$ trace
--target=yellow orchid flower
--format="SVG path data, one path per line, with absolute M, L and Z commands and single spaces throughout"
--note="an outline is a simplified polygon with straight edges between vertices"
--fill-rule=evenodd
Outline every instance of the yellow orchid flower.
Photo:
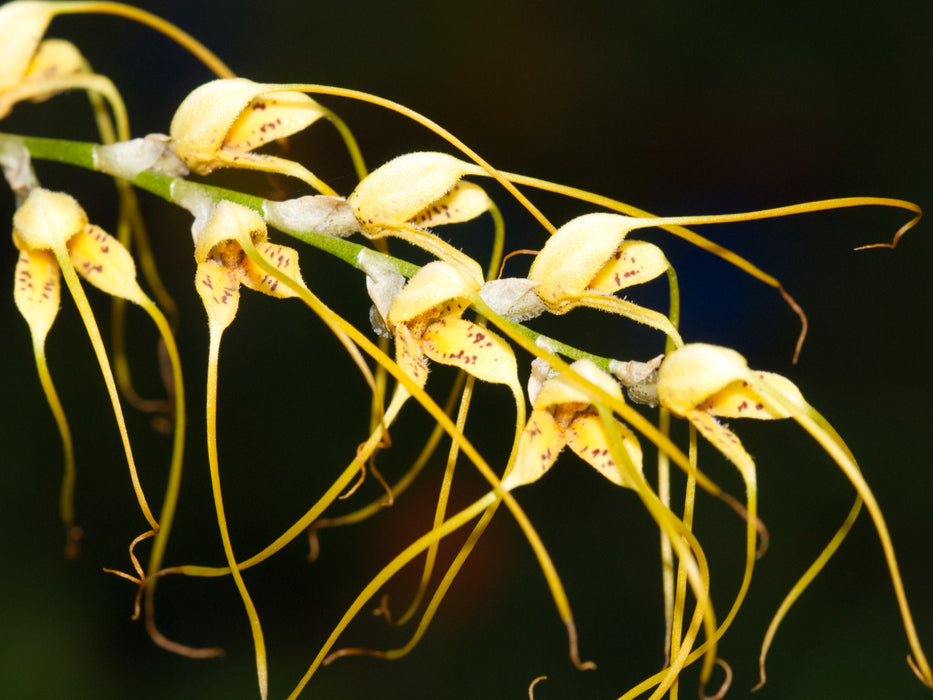
M 169 24 L 141 10 L 117 3 L 87 2 L 46 2 L 17 0 L 0 6 L 0 118 L 5 117 L 16 103 L 26 100 L 41 102 L 65 90 L 79 89 L 87 92 L 102 141 L 106 144 L 126 141 L 130 136 L 128 118 L 119 92 L 107 77 L 93 73 L 89 64 L 72 43 L 58 39 L 42 39 L 54 16 L 67 13 L 101 12 L 127 16 L 154 26 L 200 55 L 210 66 L 212 55 L 192 39 Z M 135 195 L 129 184 L 117 179 L 121 210 L 115 235 L 127 249 L 131 246 L 131 234 L 137 248 L 143 273 L 156 299 L 169 316 L 173 316 L 176 305 L 158 278 Z M 114 369 L 117 385 L 132 405 L 143 410 L 159 412 L 168 417 L 172 412 L 171 401 L 146 400 L 139 397 L 132 385 L 125 347 L 125 307 L 120 296 L 113 299 L 112 332 L 114 347 Z M 165 432 L 170 431 L 169 422 L 162 417 L 160 424 Z M 102 154 L 117 146 L 102 146 L 98 151 Z M 109 104 L 113 120 L 104 105 L 104 99 Z M 215 59 L 214 67 L 223 67 Z
M 662 314 L 615 297 L 615 292 L 627 287 L 649 281 L 663 274 L 670 266 L 660 249 L 645 241 L 625 240 L 627 233 L 642 223 L 630 217 L 608 213 L 594 213 L 578 217 L 558 228 L 535 258 L 528 273 L 528 280 L 537 284 L 535 292 L 550 313 L 564 314 L 580 305 L 622 315 L 662 331 L 678 345 L 683 345 L 680 337 L 670 320 Z
M 465 175 L 476 172 L 476 167 L 446 154 L 435 152 L 417 152 L 400 156 L 388 162 L 365 177 L 347 199 L 358 221 L 361 232 L 371 240 L 393 235 L 426 250 L 439 259 L 458 264 L 473 275 L 482 278 L 481 268 L 475 261 L 426 230 L 428 227 L 470 221 L 492 208 L 491 200 L 478 185 L 462 180 Z
M 482 381 L 507 384 L 520 395 L 516 361 L 512 349 L 504 340 L 484 327 L 460 318 L 469 304 L 469 297 L 480 289 L 481 279 L 472 276 L 441 260 L 423 266 L 400 291 L 390 306 L 386 321 L 396 340 L 397 362 L 407 374 L 423 386 L 427 378 L 427 359 L 459 368 Z
M 117 420 L 139 505 L 153 530 L 160 528 L 148 506 L 140 484 L 109 362 L 92 312 L 77 277 L 76 272 L 105 293 L 135 302 L 147 310 L 163 331 L 168 331 L 164 319 L 136 282 L 134 261 L 124 247 L 100 228 L 89 223 L 86 215 L 78 203 L 67 194 L 34 188 L 14 216 L 13 240 L 20 252 L 16 273 L 15 299 L 18 307 L 30 326 L 37 363 L 66 446 L 66 465 L 73 470 L 73 457 L 69 456 L 71 440 L 45 365 L 44 343 L 59 305 L 59 276 L 63 273 L 70 292 L 77 305 L 97 355 Z M 68 495 L 62 498 L 70 502 L 70 485 L 74 477 L 72 473 L 66 476 Z M 64 509 L 70 519 L 72 510 L 69 504 Z
M 13 240 L 20 252 L 16 269 L 15 302 L 30 327 L 38 372 L 62 439 L 65 458 L 65 473 L 61 494 L 61 515 L 68 532 L 67 552 L 72 555 L 76 552 L 76 538 L 81 532 L 74 524 L 73 494 L 75 470 L 72 436 L 48 369 L 45 354 L 45 341 L 59 308 L 61 274 L 80 313 L 95 352 L 108 392 L 122 440 L 136 499 L 152 531 L 135 539 L 130 547 L 130 556 L 139 576 L 120 575 L 146 587 L 146 627 L 153 640 L 161 646 L 188 655 L 213 655 L 213 651 L 195 650 L 165 639 L 155 626 L 153 603 L 155 582 L 154 573 L 159 570 L 173 519 L 180 483 L 184 445 L 185 421 L 184 389 L 178 352 L 167 321 L 159 309 L 144 293 L 137 282 L 134 260 L 122 244 L 99 227 L 89 223 L 85 212 L 70 195 L 34 187 L 14 216 Z M 153 516 L 140 482 L 111 366 L 98 327 L 77 275 L 111 296 L 133 302 L 143 308 L 157 326 L 168 355 L 174 388 L 174 438 L 167 485 L 159 520 Z M 153 535 L 155 539 L 145 575 L 133 552 L 136 542 Z
M 513 469 L 503 480 L 503 488 L 510 490 L 536 481 L 550 469 L 565 446 L 569 446 L 575 453 L 613 483 L 628 488 L 635 488 L 634 476 L 613 458 L 609 445 L 611 440 L 599 415 L 574 381 L 560 374 L 544 381 L 533 400 L 533 410 L 521 437 Z M 623 401 L 621 388 L 615 380 L 589 360 L 583 358 L 570 365 L 573 370 L 618 400 Z M 631 430 L 619 421 L 614 422 L 631 465 L 641 474 L 642 466 L 642 452 L 637 438 Z
M 257 148 L 299 132 L 322 118 L 332 121 L 341 133 L 361 177 L 365 171 L 356 143 L 342 122 L 330 111 L 302 92 L 281 85 L 258 83 L 242 78 L 225 78 L 209 82 L 193 90 L 178 107 L 170 126 L 170 134 L 175 153 L 195 173 L 208 174 L 219 168 L 240 168 L 279 173 L 300 179 L 322 194 L 336 195 L 335 191 L 302 165 L 284 158 L 252 152 Z
M 933 689 L 933 674 L 922 649 L 908 604 L 890 536 L 880 508 L 851 453 L 832 426 L 809 404 L 791 381 L 779 375 L 752 371 L 739 353 L 726 348 L 703 344 L 692 344 L 670 353 L 659 368 L 658 395 L 660 403 L 675 415 L 687 418 L 718 449 L 740 469 L 748 490 L 749 514 L 754 515 L 756 493 L 754 464 L 735 434 L 715 420 L 714 416 L 771 419 L 793 417 L 833 459 L 851 482 L 871 515 L 883 549 L 910 647 L 909 664 L 924 684 Z M 796 586 L 791 595 L 795 598 L 820 570 L 851 526 L 851 518 L 829 546 Z M 748 561 L 745 578 L 749 579 L 754 546 L 754 536 L 750 529 L 748 541 Z M 764 649 L 762 655 L 762 683 L 764 678 Z M 787 611 L 783 605 L 776 621 Z M 747 585 L 744 581 L 740 595 L 744 595 Z M 726 621 L 730 622 L 736 607 Z M 767 640 L 773 635 L 773 625 Z
M 207 390 L 207 438 L 209 466 L 216 513 L 226 560 L 249 617 L 254 643 L 259 686 L 262 698 L 267 697 L 268 682 L 265 643 L 257 611 L 248 592 L 237 564 L 227 525 L 221 490 L 216 435 L 217 405 L 217 367 L 222 333 L 234 319 L 238 309 L 241 284 L 276 298 L 286 298 L 299 296 L 291 288 L 262 270 L 250 254 L 255 253 L 300 286 L 304 287 L 298 264 L 298 254 L 294 249 L 268 242 L 265 222 L 257 212 L 244 206 L 227 201 L 222 201 L 216 205 L 208 221 L 196 234 L 195 256 L 197 263 L 195 285 L 208 314 L 210 337 Z

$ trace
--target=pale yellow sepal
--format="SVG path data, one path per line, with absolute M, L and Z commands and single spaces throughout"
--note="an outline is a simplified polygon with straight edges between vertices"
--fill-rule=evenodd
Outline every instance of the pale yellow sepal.
M 452 217 L 456 214 L 456 221 L 464 221 L 479 215 L 486 210 L 488 204 L 477 211 L 478 199 L 474 190 L 465 188 L 461 201 L 453 208 L 445 199 L 465 175 L 471 171 L 471 165 L 446 154 L 437 152 L 418 152 L 399 156 L 375 170 L 362 180 L 348 199 L 364 229 L 388 223 L 400 224 L 418 219 L 423 223 L 433 217 L 435 223 L 454 223 L 443 220 L 449 212 Z
M 73 266 L 86 280 L 109 295 L 126 299 L 143 306 L 148 300 L 137 282 L 135 264 L 129 252 L 117 239 L 111 236 L 98 226 L 89 224 L 68 240 L 67 246 Z
M 239 286 L 239 277 L 236 270 L 222 266 L 210 261 L 198 265 L 196 274 L 195 285 L 207 312 L 212 331 L 219 332 L 226 328 L 234 319 L 238 309 L 240 295 Z
M 474 183 L 462 181 L 456 184 L 445 196 L 437 200 L 410 219 L 411 224 L 426 228 L 440 225 L 458 223 L 472 220 L 488 210 L 490 201 L 484 190 Z
M 574 377 L 563 374 L 557 374 L 544 382 L 537 394 L 533 403 L 535 409 L 552 407 L 568 403 L 579 403 L 588 405 L 590 401 L 589 394 L 582 388 Z M 620 386 L 610 375 L 602 370 L 591 361 L 584 359 L 573 363 L 571 367 L 576 373 L 614 398 L 624 401 Z
M 565 444 L 562 435 L 562 431 L 557 424 L 552 413 L 546 410 L 534 410 L 520 438 L 515 464 L 512 470 L 502 481 L 503 489 L 510 490 L 523 485 L 533 483 L 542 477 L 553 465 Z
M 44 249 L 49 250 L 62 249 L 68 241 L 88 224 L 87 216 L 75 199 L 69 195 L 35 187 L 14 215 L 14 234 L 25 249 L 32 250 Z
M 56 75 L 68 75 L 88 70 L 89 64 L 77 48 L 69 41 L 58 39 L 46 39 L 39 44 L 32 59 L 27 68 L 25 76 L 34 79 Z M 31 98 L 35 101 L 39 102 L 52 96 L 51 92 Z
M 422 337 L 422 345 L 425 355 L 430 359 L 442 364 L 457 367 L 485 382 L 513 385 L 517 383 L 517 369 L 515 357 L 511 347 L 503 339 L 481 326 L 469 321 L 459 318 L 442 317 L 427 326 Z
M 689 344 L 668 355 L 659 367 L 658 392 L 660 403 L 674 414 L 681 417 L 727 386 L 748 371 L 746 360 L 736 351 L 722 347 L 704 344 Z
M 427 312 L 438 305 L 454 299 L 464 299 L 480 289 L 483 280 L 472 278 L 460 270 L 442 261 L 436 261 L 423 266 L 398 294 L 389 309 L 387 319 L 390 329 L 396 325 L 410 320 Z
M 292 289 L 264 271 L 248 257 L 242 264 L 242 283 L 249 288 L 277 298 L 289 298 L 299 296 Z M 256 244 L 256 249 L 263 258 L 289 277 L 303 285 L 298 263 L 298 252 L 290 247 L 274 244 L 266 241 Z
M 298 132 L 325 116 L 324 110 L 308 95 L 297 92 L 284 92 L 275 94 L 261 94 L 253 97 L 231 126 L 224 139 L 222 147 L 230 151 L 250 151 L 275 140 Z
M 712 415 L 729 418 L 780 419 L 791 417 L 789 412 L 767 397 L 760 394 L 745 381 L 735 381 L 705 401 L 701 408 Z M 753 373 L 772 389 L 803 409 L 807 405 L 798 387 L 788 379 L 778 374 L 759 371 Z
M 606 213 L 594 213 L 577 217 L 557 229 L 534 260 L 529 271 L 528 279 L 541 283 L 538 293 L 549 307 L 562 307 L 575 301 L 591 284 L 596 276 L 618 250 L 625 237 L 635 224 L 629 217 Z
M 626 488 L 636 488 L 636 485 L 621 466 L 617 464 L 610 453 L 611 440 L 601 419 L 596 412 L 579 413 L 564 431 L 564 438 L 567 444 L 576 454 L 613 483 Z M 621 437 L 622 445 L 632 463 L 641 472 L 642 452 L 635 434 L 626 426 L 619 421 L 615 421 L 614 428 Z
M 395 335 L 396 361 L 403 371 L 421 387 L 425 385 L 428 374 L 428 368 L 427 359 L 421 349 L 419 342 L 414 336 L 411 330 L 405 324 L 401 324 L 396 328 Z
M 0 7 L 0 92 L 18 84 L 25 75 L 49 24 L 55 13 L 53 3 L 41 2 L 17 1 L 7 3 Z

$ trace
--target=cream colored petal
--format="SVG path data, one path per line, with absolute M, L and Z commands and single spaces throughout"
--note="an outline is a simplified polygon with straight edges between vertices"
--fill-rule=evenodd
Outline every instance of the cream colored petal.
M 422 337 L 422 348 L 427 357 L 439 363 L 457 367 L 483 381 L 508 385 L 519 391 L 516 360 L 512 349 L 502 338 L 483 327 L 469 321 L 447 315 L 428 325 Z
M 502 485 L 505 490 L 510 490 L 520 486 L 532 483 L 541 478 L 553 465 L 565 444 L 562 434 L 551 413 L 545 409 L 533 411 L 525 428 L 521 435 L 513 468 L 502 480 Z
M 598 415 L 591 411 L 579 414 L 564 431 L 564 437 L 568 445 L 576 454 L 615 484 L 628 488 L 635 488 L 635 483 L 623 467 L 613 459 L 610 448 L 610 440 L 606 433 L 606 429 Z M 615 421 L 615 427 L 621 438 L 623 448 L 637 471 L 642 474 L 642 451 L 637 439 L 632 431 L 620 422 Z
M 243 284 L 251 289 L 279 298 L 297 297 L 297 292 L 262 270 L 249 258 L 245 258 L 241 265 L 241 280 Z M 256 245 L 257 250 L 263 258 L 283 273 L 304 286 L 298 263 L 298 252 L 292 248 L 267 242 L 263 242 Z
M 669 267 L 667 259 L 658 247 L 648 242 L 647 241 L 623 241 L 608 263 L 598 272 L 589 285 L 589 290 L 605 294 L 612 294 L 624 288 L 650 281 L 663 274 Z
M 537 292 L 549 306 L 577 297 L 585 290 L 618 249 L 631 227 L 631 218 L 616 214 L 596 213 L 575 218 L 557 230 L 548 240 L 529 270 L 528 279 L 542 283 Z
M 20 208 L 14 214 L 14 232 L 26 249 L 62 250 L 69 239 L 84 229 L 88 222 L 86 214 L 74 198 L 69 195 L 40 188 L 34 188 Z
M 657 389 L 660 404 L 676 415 L 683 416 L 732 383 L 743 378 L 748 372 L 746 361 L 739 353 L 727 348 L 704 344 L 690 344 L 676 350 L 668 355 L 659 368 Z
M 403 223 L 415 217 L 448 194 L 469 169 L 469 165 L 447 154 L 432 152 L 419 152 L 400 156 L 380 167 L 363 179 L 348 199 L 363 227 L 376 225 L 380 222 Z
M 464 222 L 474 219 L 488 210 L 490 201 L 484 190 L 474 183 L 460 181 L 445 195 L 411 218 L 408 222 L 424 228 L 428 228 L 440 225 Z
M 229 128 L 222 146 L 225 150 L 237 152 L 247 152 L 277 139 L 289 136 L 300 131 L 326 115 L 325 110 L 309 96 L 298 92 L 284 91 L 282 92 L 260 94 L 253 98 Z
M 225 267 L 212 260 L 198 264 L 195 283 L 197 291 L 201 297 L 208 315 L 212 332 L 219 332 L 226 328 L 232 321 L 237 313 L 240 294 L 238 274 L 237 270 Z
M 21 251 L 15 270 L 14 300 L 17 307 L 28 323 L 35 345 L 41 347 L 56 317 L 60 304 L 60 270 L 54 255 L 49 251 L 38 250 L 36 251 Z
M 89 224 L 69 240 L 67 245 L 71 262 L 74 268 L 89 282 L 109 295 L 126 299 L 138 303 L 145 303 L 146 298 L 137 281 L 135 264 L 130 254 L 120 242 L 95 225 Z

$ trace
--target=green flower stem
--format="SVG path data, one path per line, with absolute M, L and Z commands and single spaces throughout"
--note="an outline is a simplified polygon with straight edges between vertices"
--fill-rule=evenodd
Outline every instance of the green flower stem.
M 420 267 L 409 262 L 371 249 L 365 246 L 347 240 L 310 231 L 298 231 L 281 229 L 283 233 L 306 243 L 341 260 L 357 269 L 363 270 L 358 261 L 361 250 L 367 250 L 367 256 L 376 255 L 381 257 L 387 264 L 407 278 L 413 276 Z M 241 204 L 262 213 L 265 200 L 259 197 L 241 192 L 167 176 L 150 171 L 143 171 L 131 180 L 132 184 L 174 204 L 172 185 L 180 180 L 215 202 L 227 200 Z M 50 160 L 97 171 L 93 154 L 94 143 L 35 137 L 18 136 L 0 133 L 0 141 L 12 139 L 21 142 L 35 159 Z M 520 324 L 511 322 L 515 330 L 534 342 L 546 344 L 552 351 L 574 360 L 585 358 L 589 359 L 608 372 L 612 358 L 597 356 L 538 333 Z

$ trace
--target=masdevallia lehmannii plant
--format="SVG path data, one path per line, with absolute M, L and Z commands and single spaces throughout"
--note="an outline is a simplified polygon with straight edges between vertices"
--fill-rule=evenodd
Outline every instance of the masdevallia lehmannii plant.
M 498 170 L 443 128 L 400 104 L 358 91 L 314 84 L 254 82 L 234 74 L 189 35 L 143 10 L 112 2 L 16 2 L 0 6 L 0 119 L 24 100 L 51 100 L 63 90 L 82 90 L 89 95 L 101 144 L 0 135 L 0 161 L 19 205 L 13 221 L 13 242 L 19 252 L 13 298 L 29 326 L 39 378 L 60 432 L 66 466 L 60 505 L 72 554 L 79 530 L 72 502 L 77 451 L 46 360 L 45 344 L 58 310 L 61 276 L 81 315 L 108 391 L 145 530 L 128 545 L 134 573 L 115 572 L 137 585 L 136 607 L 144 594 L 146 627 L 156 643 L 190 657 L 215 655 L 219 650 L 193 648 L 163 637 L 154 623 L 154 591 L 161 577 L 232 578 L 251 628 L 259 694 L 266 698 L 271 687 L 261 604 L 254 603 L 245 574 L 308 532 L 317 548 L 320 528 L 378 517 L 388 501 L 405 509 L 404 491 L 425 467 L 445 434 L 450 440 L 433 520 L 366 584 L 326 640 L 312 641 L 318 651 L 290 694 L 299 695 L 322 665 L 354 653 L 396 658 L 414 651 L 501 504 L 505 506 L 531 545 L 567 632 L 571 660 L 581 669 L 595 666 L 582 658 L 570 600 L 582 592 L 566 590 L 543 539 L 516 499 L 572 452 L 605 477 L 605 487 L 636 496 L 660 530 L 667 664 L 621 697 L 677 695 L 680 671 L 702 658 L 701 684 L 711 679 L 720 640 L 740 612 L 768 535 L 758 512 L 757 465 L 724 419 L 794 419 L 839 466 L 858 494 L 850 517 L 789 595 L 768 631 L 761 661 L 783 616 L 845 538 L 863 502 L 880 538 L 907 636 L 911 666 L 925 685 L 933 688 L 933 674 L 922 649 L 882 511 L 843 440 L 787 377 L 750 370 L 739 353 L 724 347 L 694 343 L 681 335 L 677 277 L 661 246 L 631 236 L 641 228 L 659 227 L 715 254 L 781 292 L 807 326 L 801 310 L 773 276 L 684 226 L 748 220 L 851 206 L 876 205 L 902 208 L 916 215 L 896 236 L 915 223 L 920 209 L 906 201 L 865 197 L 831 200 L 733 215 L 660 218 L 595 193 Z M 235 445 L 240 436 L 219 434 L 217 412 L 232 411 L 219 391 L 220 339 L 238 312 L 242 287 L 307 306 L 339 340 L 373 397 L 369 425 L 360 426 L 360 443 L 324 491 L 308 494 L 309 507 L 279 536 L 248 557 L 234 536 L 250 519 L 223 504 L 219 443 Z M 159 283 L 132 186 L 143 188 L 191 213 L 194 261 L 191 274 L 208 318 L 207 384 L 204 393 L 207 459 L 224 566 L 165 563 L 170 528 L 180 491 L 187 397 L 171 319 L 174 303 Z M 165 134 L 132 139 L 126 111 L 114 82 L 91 69 L 74 45 L 44 36 L 56 15 L 75 12 L 115 14 L 161 31 L 191 51 L 219 77 L 193 90 L 177 109 Z M 109 354 L 78 276 L 113 298 L 138 304 L 152 317 L 167 352 L 166 400 L 159 402 L 175 437 L 164 484 L 153 486 L 139 476 L 120 393 L 139 411 L 153 408 L 132 390 L 119 325 Z M 352 132 L 320 99 L 353 99 L 411 118 L 447 142 L 453 151 L 403 153 L 369 174 Z M 575 313 L 581 307 L 604 312 L 597 324 L 637 322 L 657 331 L 658 359 L 608 358 L 532 329 L 535 317 Z M 744 523 L 743 575 L 731 602 L 712 599 L 716 568 L 693 529 L 697 485 L 733 509 Z M 399 570 L 424 554 L 421 580 L 403 614 L 394 616 L 386 599 L 378 610 L 394 625 L 419 620 L 406 645 L 393 649 L 336 648 L 343 631 Z M 41 187 L 32 162 L 49 158 L 110 175 L 119 183 L 119 235 L 112 237 L 91 223 L 73 196 Z M 387 489 L 386 496 L 340 517 L 324 517 L 337 499 L 354 499 L 362 475 L 392 461 L 397 417 L 408 404 L 420 406 L 436 425 L 421 454 Z M 272 152 L 282 138 L 294 138 L 323 119 L 335 126 L 358 179 L 342 194 L 308 166 Z M 361 272 L 356 293 L 369 295 L 374 306 L 367 321 L 337 314 L 298 270 L 308 245 L 329 253 Z M 500 278 L 501 256 L 508 247 L 503 218 L 479 178 L 502 188 L 526 207 L 542 228 L 541 245 L 524 277 Z M 508 448 L 481 454 L 473 442 L 485 418 L 470 412 L 472 396 L 488 385 L 507 387 L 515 416 Z M 299 183 L 318 193 L 278 202 L 204 183 L 219 169 L 242 169 Z M 746 494 L 736 497 L 713 482 L 697 464 L 698 434 L 738 468 Z M 488 493 L 451 515 L 454 468 L 465 457 L 489 484 Z M 533 188 L 582 201 L 591 210 L 556 226 L 524 194 Z M 617 296 L 666 277 L 670 308 L 657 310 Z M 462 251 L 462 229 L 491 224 L 492 256 L 483 262 Z M 474 526 L 436 583 L 433 572 L 448 535 L 471 522 Z M 435 365 L 447 365 L 460 373 L 443 402 L 429 374 Z M 671 499 L 670 462 L 686 473 L 685 509 L 677 513 Z M 431 256 L 422 267 L 387 253 L 399 240 Z M 671 420 L 681 419 L 691 428 L 683 445 L 672 440 Z M 269 241 L 271 227 L 307 246 L 293 247 Z M 165 493 L 158 518 L 148 504 L 153 489 Z M 152 292 L 153 302 L 136 279 L 136 259 Z M 647 476 L 650 455 L 657 461 L 657 477 Z M 527 402 L 522 380 L 530 357 Z

